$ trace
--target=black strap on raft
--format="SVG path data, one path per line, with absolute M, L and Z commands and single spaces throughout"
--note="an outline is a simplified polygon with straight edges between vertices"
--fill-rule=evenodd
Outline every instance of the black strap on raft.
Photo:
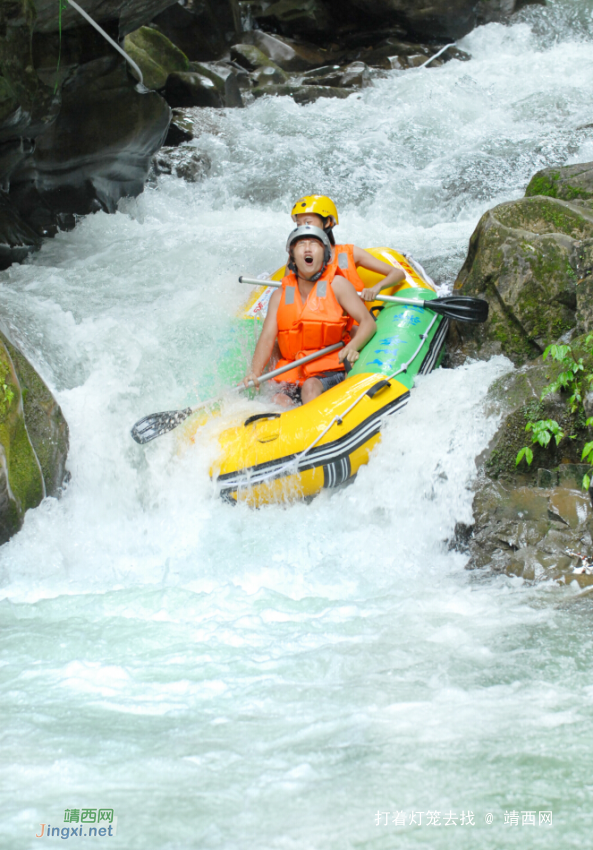
M 372 399 L 375 395 L 379 393 L 383 390 L 390 386 L 391 386 L 390 381 L 386 380 L 382 380 L 372 386 L 366 393 L 367 396 Z
M 369 312 L 375 317 L 383 310 L 384 310 L 384 306 L 382 305 L 377 305 L 373 307 L 372 307 Z
M 278 418 L 282 415 L 279 413 L 259 413 L 261 414 L 256 414 L 249 417 L 244 423 L 245 427 L 254 422 L 261 419 L 273 419 Z

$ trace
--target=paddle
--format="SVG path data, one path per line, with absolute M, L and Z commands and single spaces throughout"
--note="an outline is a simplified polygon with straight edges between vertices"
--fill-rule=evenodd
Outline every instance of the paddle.
M 202 408 L 215 404 L 234 392 L 244 390 L 255 385 L 251 380 L 247 387 L 242 384 L 235 387 L 214 398 L 203 402 L 195 406 L 179 410 L 154 413 L 147 416 L 135 423 L 131 430 L 132 437 L 138 444 L 145 444 L 158 437 L 174 429 L 192 414 Z M 324 356 L 343 347 L 344 343 L 339 342 L 314 353 L 298 359 L 283 367 L 274 370 L 263 375 L 259 379 L 259 384 L 268 381 L 300 365 L 307 363 Z
M 451 295 L 429 300 L 404 298 L 378 294 L 376 300 L 391 303 L 415 306 L 429 309 L 438 314 L 457 321 L 472 323 L 481 323 L 487 321 L 489 306 L 485 300 L 468 296 Z M 238 282 L 252 285 L 277 287 L 281 287 L 281 282 L 266 280 L 262 280 L 241 276 Z

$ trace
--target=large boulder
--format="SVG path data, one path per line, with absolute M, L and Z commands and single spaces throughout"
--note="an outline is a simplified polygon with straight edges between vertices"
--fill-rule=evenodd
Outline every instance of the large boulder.
M 568 201 L 593 201 L 593 162 L 588 162 L 557 168 L 548 168 L 537 172 L 531 179 L 525 191 L 525 197 L 531 197 L 539 195 L 562 199 Z
M 317 40 L 324 40 L 335 29 L 335 23 L 328 3 L 323 0 L 278 0 L 261 10 L 256 16 L 257 23 L 264 29 L 273 28 L 286 35 L 300 35 Z
M 238 37 L 242 30 L 240 13 L 237 0 L 186 0 L 185 4 L 171 3 L 165 11 L 153 18 L 154 22 L 165 35 L 175 44 L 193 61 L 207 61 L 222 58 L 227 51 L 231 42 Z
M 39 249 L 42 241 L 40 236 L 23 220 L 9 200 L 5 193 L 0 192 L 0 270 L 5 269 L 13 263 L 22 261 L 32 251 Z
M 349 0 L 350 4 L 369 15 L 382 20 L 394 20 L 401 23 L 409 33 L 425 38 L 443 38 L 454 40 L 462 37 L 472 30 L 476 23 L 475 8 L 477 0 Z
M 580 563 L 567 551 L 592 552 L 593 517 L 589 495 L 582 488 L 583 475 L 591 470 L 580 462 L 582 449 L 591 436 L 581 414 L 571 412 L 565 395 L 552 394 L 540 399 L 543 390 L 561 369 L 560 364 L 539 359 L 533 363 L 498 379 L 489 391 L 488 402 L 494 413 L 502 414 L 501 423 L 489 446 L 478 460 L 478 475 L 474 482 L 473 523 L 469 526 L 458 524 L 453 546 L 469 554 L 469 568 L 488 568 L 518 575 L 529 580 L 554 579 L 571 582 Z M 567 434 L 557 446 L 553 439 L 546 448 L 531 444 L 530 435 L 525 430 L 526 422 L 554 418 Z M 582 338 L 574 340 L 573 349 L 577 356 L 584 356 L 588 369 L 593 366 L 590 349 Z M 530 467 L 523 461 L 516 466 L 517 452 L 528 443 L 533 448 L 533 461 Z M 577 581 L 591 584 L 592 578 L 578 575 Z
M 471 238 L 468 255 L 455 283 L 455 288 L 461 294 L 485 298 L 490 304 L 490 320 L 484 325 L 457 325 L 453 333 L 453 348 L 464 356 L 470 355 L 486 359 L 496 353 L 503 353 L 519 365 L 538 356 L 544 348 L 577 325 L 577 282 L 585 275 L 584 265 L 593 265 L 590 248 L 593 243 L 593 208 L 586 203 L 568 202 L 558 198 L 535 196 L 497 206 L 483 216 Z
M 86 23 L 74 7 L 64 4 L 59 18 L 54 0 L 40 0 L 33 4 L 0 0 L 0 22 L 4 36 L 0 40 L 0 189 L 6 194 L 1 205 L 0 238 L 3 267 L 39 245 L 37 237 L 54 234 L 58 228 L 74 226 L 75 215 L 99 209 L 114 209 L 120 196 L 142 192 L 151 156 L 160 144 L 170 115 L 166 104 L 155 95 L 141 97 L 128 75 L 125 62 L 96 30 Z M 115 40 L 149 22 L 153 16 L 170 4 L 170 0 L 88 0 L 83 7 Z
M 68 428 L 60 409 L 47 387 L 21 352 L 0 333 L 0 544 L 5 542 L 22 527 L 26 511 L 37 506 L 46 495 L 58 496 L 66 475 L 65 466 L 68 448 Z
M 34 221 L 40 232 L 53 226 L 58 212 L 73 215 L 86 214 L 97 210 L 114 211 L 120 198 L 127 195 L 137 195 L 142 191 L 153 155 L 165 139 L 170 119 L 170 109 L 162 98 L 154 92 L 139 93 L 133 80 L 117 58 L 111 56 L 80 66 L 63 88 L 61 109 L 58 117 L 45 133 L 38 137 L 34 153 L 11 177 L 11 199 L 25 219 Z

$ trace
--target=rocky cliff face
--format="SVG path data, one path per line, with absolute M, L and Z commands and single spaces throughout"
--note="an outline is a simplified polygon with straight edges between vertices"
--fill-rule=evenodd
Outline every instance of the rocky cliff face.
M 583 476 L 592 474 L 591 466 L 581 461 L 583 449 L 593 436 L 587 418 L 593 416 L 593 396 L 587 375 L 593 374 L 593 270 L 593 162 L 538 172 L 527 185 L 526 198 L 491 209 L 482 218 L 470 240 L 468 256 L 455 284 L 460 294 L 478 294 L 490 303 L 490 319 L 486 325 L 454 327 L 450 341 L 452 363 L 461 362 L 466 356 L 485 358 L 502 352 L 521 368 L 497 382 L 491 392 L 491 404 L 502 416 L 501 425 L 488 450 L 480 457 L 472 528 L 458 527 L 456 546 L 469 553 L 471 567 L 500 569 L 530 579 L 577 580 L 581 585 L 593 583 L 593 572 L 574 552 L 593 555 L 593 518 L 590 496 L 582 487 Z M 553 437 L 547 446 L 532 443 L 528 422 L 555 421 L 564 434 L 558 442 Z M 564 364 L 541 355 L 553 343 L 571 346 Z M 566 390 L 545 394 L 545 388 L 566 370 Z M 516 464 L 517 452 L 526 445 L 533 450 L 533 462 Z M 577 398 L 571 404 L 570 374 L 584 379 Z
M 123 59 L 66 1 L 29 0 L 0 0 L 0 269 L 39 247 L 41 238 L 74 225 L 75 216 L 99 210 L 113 211 L 122 195 L 137 195 L 143 188 L 153 155 L 165 141 L 170 118 L 170 107 L 243 106 L 246 96 L 289 95 L 302 104 L 320 97 L 347 97 L 353 89 L 371 84 L 368 67 L 407 69 L 427 61 L 444 42 L 462 36 L 480 22 L 503 19 L 525 4 L 525 0 L 238 0 L 83 0 L 82 7 L 116 42 L 125 39 L 125 46 L 145 74 L 150 91 L 140 90 Z M 439 62 L 460 54 L 449 52 Z M 175 132 L 167 144 L 177 144 Z

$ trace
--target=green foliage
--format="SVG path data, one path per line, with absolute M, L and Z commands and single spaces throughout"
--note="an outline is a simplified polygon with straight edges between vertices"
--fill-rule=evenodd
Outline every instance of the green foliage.
M 561 365 L 562 371 L 542 391 L 540 398 L 541 402 L 551 393 L 569 393 L 568 404 L 571 412 L 584 420 L 583 398 L 593 383 L 593 373 L 585 367 L 583 357 L 576 359 L 570 345 L 552 344 L 545 349 L 543 359 L 551 358 Z M 557 446 L 566 435 L 564 431 L 556 421 L 551 419 L 541 419 L 534 421 L 528 421 L 524 430 L 531 433 L 532 445 L 538 444 L 544 448 L 548 447 L 553 437 Z M 525 445 L 517 454 L 516 466 L 524 459 L 529 466 L 533 460 L 533 450 Z M 593 440 L 584 446 L 581 459 L 593 466 Z M 584 344 L 593 356 L 593 335 L 588 335 Z M 589 473 L 583 477 L 583 488 L 588 489 L 591 477 Z M 593 427 L 593 416 L 585 420 L 585 427 Z M 574 435 L 569 436 L 574 440 Z

